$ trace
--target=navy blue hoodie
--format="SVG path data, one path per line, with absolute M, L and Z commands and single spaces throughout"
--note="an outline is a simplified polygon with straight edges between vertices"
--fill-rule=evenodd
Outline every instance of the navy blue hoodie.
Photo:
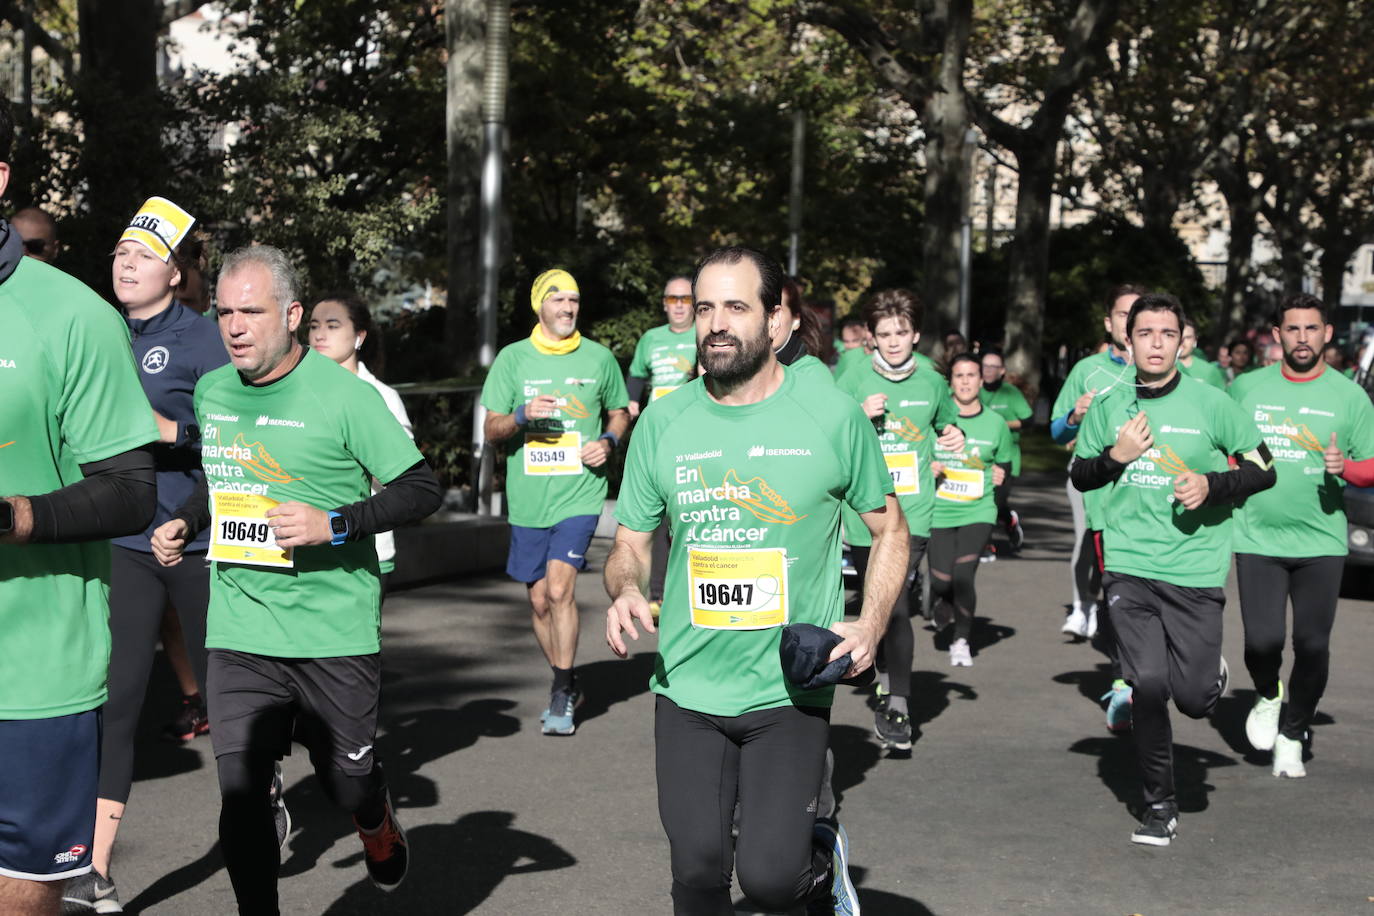
M 174 300 L 168 308 L 146 320 L 126 319 L 143 389 L 154 410 L 179 426 L 176 442 L 154 444 L 158 507 L 153 522 L 144 533 L 113 540 L 117 546 L 151 553 L 150 537 L 154 529 L 171 519 L 176 511 L 190 497 L 201 477 L 201 442 L 193 407 L 194 390 L 199 377 L 229 362 L 217 324 Z M 187 547 L 188 552 L 208 549 L 208 529 Z

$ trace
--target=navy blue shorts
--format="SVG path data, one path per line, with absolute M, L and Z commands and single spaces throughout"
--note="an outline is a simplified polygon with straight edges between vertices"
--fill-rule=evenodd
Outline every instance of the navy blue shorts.
M 58 881 L 83 875 L 91 870 L 101 739 L 99 709 L 65 716 L 28 720 L 0 720 L 0 832 L 0 876 L 39 881 Z
M 595 531 L 599 519 L 598 515 L 581 515 L 562 520 L 549 528 L 532 528 L 512 525 L 508 560 L 506 571 L 513 579 L 530 584 L 545 578 L 548 560 L 558 560 L 573 566 L 579 571 L 586 568 L 585 554 Z

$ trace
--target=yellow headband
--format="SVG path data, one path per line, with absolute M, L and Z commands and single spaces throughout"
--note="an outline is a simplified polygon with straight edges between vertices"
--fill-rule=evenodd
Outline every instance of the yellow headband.
M 554 292 L 567 292 L 580 293 L 579 288 L 574 278 L 567 271 L 555 268 L 543 272 L 535 279 L 531 291 L 531 306 L 536 315 L 540 314 L 543 301 Z
M 196 222 L 195 218 L 171 201 L 161 197 L 154 196 L 148 199 L 131 220 L 118 241 L 131 240 L 142 243 L 163 261 L 168 262 L 174 249 L 186 236 Z

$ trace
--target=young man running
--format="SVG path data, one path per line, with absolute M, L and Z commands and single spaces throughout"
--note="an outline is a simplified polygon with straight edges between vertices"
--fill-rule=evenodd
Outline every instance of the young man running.
M 262 244 L 228 254 L 217 286 L 218 326 L 231 362 L 201 378 L 194 394 L 206 481 L 175 518 L 156 529 L 151 542 L 158 561 L 174 566 L 198 531 L 210 527 L 211 589 L 206 644 L 209 649 L 208 705 L 222 801 L 218 835 L 241 915 L 277 914 L 280 842 L 271 793 L 277 761 L 289 752 L 293 738 L 304 745 L 326 794 L 355 820 L 369 877 L 384 891 L 398 886 L 407 871 L 408 850 L 374 751 L 381 683 L 379 567 L 372 535 L 428 516 L 442 502 L 437 480 L 374 388 L 327 357 L 301 346 L 295 335 L 303 314 L 295 271 L 282 251 Z M 372 479 L 385 483 L 385 489 L 372 496 Z
M 979 398 L 984 405 L 1005 421 L 1010 432 L 1011 456 L 1008 476 L 1004 483 L 996 488 L 995 496 L 997 512 L 997 522 L 1004 527 L 1011 550 L 1015 553 L 1024 546 L 1024 532 L 1017 512 L 1010 507 L 1010 493 L 1021 472 L 1021 451 L 1019 445 L 1022 430 L 1026 428 L 1034 412 L 1019 389 L 1005 381 L 1006 372 L 1003 354 L 997 348 L 989 348 L 980 355 L 982 380 Z
M 958 416 L 944 379 L 931 369 L 923 369 L 916 363 L 914 347 L 920 336 L 922 309 L 917 297 L 904 289 L 879 291 L 864 309 L 865 320 L 877 346 L 869 371 L 855 371 L 838 382 L 840 389 L 854 398 L 874 424 L 898 501 L 906 518 L 910 537 L 908 566 L 882 642 L 886 684 L 875 710 L 875 733 L 887 749 L 908 750 L 912 747 L 912 728 L 909 715 L 914 640 L 911 617 L 922 601 L 918 571 L 930 537 L 936 485 L 931 469 L 937 434 L 943 447 L 956 452 L 962 450 L 965 438 L 956 423 Z M 871 546 L 867 527 L 851 509 L 844 513 L 859 582 L 865 578 Z
M 1175 365 L 1185 318 L 1178 300 L 1167 294 L 1146 294 L 1133 302 L 1125 330 L 1136 372 L 1129 384 L 1117 386 L 1096 401 L 1078 436 L 1071 482 L 1084 491 L 1101 489 L 1106 591 L 1125 680 L 1133 686 L 1133 730 L 1144 783 L 1145 812 L 1131 839 L 1136 843 L 1165 846 L 1176 836 L 1178 813 L 1174 782 L 1169 700 L 1192 719 L 1209 715 L 1226 687 L 1226 666 L 1221 654 L 1224 583 L 1229 568 L 1232 505 L 1273 485 L 1275 477 L 1269 453 L 1252 421 L 1223 393 L 1178 372 Z
M 1177 363 L 1181 372 L 1199 379 L 1220 390 L 1226 390 L 1227 386 L 1225 375 L 1221 368 L 1197 354 L 1197 326 L 1192 320 L 1188 319 L 1185 325 Z
M 526 584 L 535 636 L 553 673 L 549 704 L 541 716 L 543 735 L 573 735 L 576 729 L 574 715 L 581 698 L 573 673 L 580 624 L 575 599 L 576 576 L 587 564 L 585 557 L 605 500 L 610 457 L 629 427 L 628 397 L 619 366 L 608 348 L 583 338 L 576 328 L 581 296 L 575 279 L 565 271 L 554 268 L 539 275 L 532 285 L 530 303 L 539 320 L 529 338 L 506 346 L 499 352 L 483 387 L 481 403 L 487 412 L 484 428 L 488 442 L 512 441 L 508 449 L 506 487 L 511 536 L 507 575 Z
M 666 515 L 674 528 L 657 663 L 649 685 L 657 695 L 655 734 L 660 815 L 671 845 L 674 914 L 731 913 L 730 875 L 737 870 L 741 890 L 765 911 L 785 911 L 806 903 L 830 913 L 858 913 L 858 903 L 847 873 L 847 837 L 835 822 L 816 818 L 834 688 L 803 690 L 786 679 L 778 656 L 783 625 L 802 622 L 828 628 L 843 637 L 828 659 L 851 658 L 850 675 L 869 668 L 906 568 L 908 533 L 872 425 L 850 397 L 821 385 L 804 384 L 777 362 L 770 339 L 781 319 L 781 268 L 751 248 L 727 248 L 708 254 L 697 270 L 694 286 L 699 360 L 707 373 L 644 414 L 631 446 L 616 513 L 621 525 L 604 575 L 612 604 L 607 613 L 606 640 L 619 657 L 628 653 L 624 637 L 655 629 L 644 593 L 652 533 Z M 861 615 L 856 623 L 843 623 L 838 512 L 841 502 L 852 504 L 872 530 L 874 543 Z M 740 807 L 738 841 L 731 846 L 731 829 L 736 798 Z
M 1244 374 L 1231 385 L 1231 395 L 1259 427 L 1274 457 L 1278 484 L 1246 501 L 1237 516 L 1234 546 L 1245 636 L 1245 662 L 1256 689 L 1256 702 L 1246 721 L 1247 738 L 1258 751 L 1273 750 L 1273 776 L 1305 777 L 1303 757 L 1309 726 L 1328 679 L 1330 641 L 1348 543 L 1343 494 L 1345 482 L 1359 477 L 1374 457 L 1374 409 L 1365 391 L 1323 363 L 1322 351 L 1334 332 L 1320 299 L 1304 293 L 1286 298 L 1275 313 L 1273 335 L 1284 349 L 1281 363 Z M 1285 699 L 1281 674 L 1287 607 L 1292 602 L 1294 662 Z M 1367 464 L 1362 468 L 1346 456 Z

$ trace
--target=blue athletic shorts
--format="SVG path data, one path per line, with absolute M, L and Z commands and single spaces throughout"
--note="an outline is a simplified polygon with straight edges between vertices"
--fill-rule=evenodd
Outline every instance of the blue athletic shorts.
M 512 525 L 509 554 L 506 571 L 513 579 L 530 584 L 545 578 L 548 561 L 556 559 L 573 566 L 579 571 L 586 568 L 585 555 L 598 522 L 598 515 L 582 515 L 565 519 L 548 528 L 531 528 Z
M 66 716 L 28 720 L 0 720 L 0 814 L 0 876 L 39 881 L 57 881 L 79 876 L 91 871 L 100 753 L 100 713 L 98 709 Z

